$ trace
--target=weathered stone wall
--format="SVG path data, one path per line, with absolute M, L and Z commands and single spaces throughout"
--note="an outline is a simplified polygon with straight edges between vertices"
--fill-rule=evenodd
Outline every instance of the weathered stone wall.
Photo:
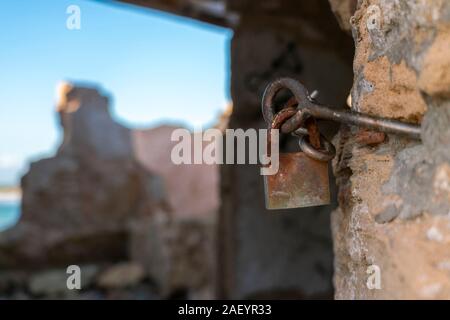
M 0 298 L 87 298 L 98 299 L 121 298 L 164 298 L 177 297 L 206 299 L 214 297 L 214 230 L 218 206 L 218 169 L 216 165 L 177 166 L 171 162 L 171 150 L 177 142 L 171 141 L 171 134 L 177 127 L 163 126 L 146 130 L 132 130 L 117 123 L 110 115 L 108 97 L 98 89 L 64 84 L 61 88 L 58 112 L 61 121 L 63 141 L 54 157 L 33 162 L 22 180 L 22 215 L 17 225 L 0 234 Z M 66 289 L 66 268 L 71 264 L 80 265 L 83 278 L 82 290 L 75 293 Z
M 368 146 L 357 141 L 358 135 L 355 128 L 343 128 L 337 141 L 339 148 L 334 167 L 339 187 L 339 209 L 333 213 L 332 219 L 335 259 L 335 277 L 336 299 L 450 298 L 450 87 L 450 1 L 409 1 L 365 0 L 358 2 L 357 10 L 350 21 L 356 49 L 354 61 L 354 82 L 352 92 L 352 109 L 362 112 L 415 123 L 422 122 L 422 143 L 390 134 L 384 143 L 373 146 Z M 369 277 L 368 268 L 372 265 L 378 266 L 381 273 L 381 289 L 369 289 L 366 283 Z
M 143 169 L 133 157 L 130 130 L 113 121 L 109 112 L 108 98 L 94 88 L 78 87 L 63 85 L 58 108 L 64 138 L 56 156 L 31 163 L 29 172 L 22 177 L 21 186 L 23 192 L 20 221 L 15 227 L 0 234 L 0 268 L 34 268 L 75 264 L 102 261 L 116 261 L 126 258 L 127 226 L 130 221 L 148 216 L 163 200 L 164 194 L 160 178 Z

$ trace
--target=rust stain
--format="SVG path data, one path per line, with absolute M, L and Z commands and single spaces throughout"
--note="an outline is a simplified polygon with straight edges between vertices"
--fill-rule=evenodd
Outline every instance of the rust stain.
M 386 139 L 386 134 L 382 132 L 375 131 L 364 129 L 359 129 L 355 137 L 355 142 L 356 142 L 362 145 L 374 146 L 384 142 Z

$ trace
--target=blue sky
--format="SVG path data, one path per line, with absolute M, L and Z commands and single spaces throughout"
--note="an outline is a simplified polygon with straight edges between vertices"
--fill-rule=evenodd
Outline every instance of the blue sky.
M 93 83 L 100 86 L 113 97 L 111 111 L 115 119 L 126 125 L 136 127 L 146 127 L 169 121 L 194 127 L 207 126 L 219 114 L 229 100 L 228 75 L 228 47 L 232 34 L 230 30 L 214 27 L 154 11 L 98 1 L 30 0 L 2 1 L 0 8 L 0 184 L 16 183 L 27 166 L 27 162 L 52 154 L 59 143 L 60 134 L 55 113 L 55 93 L 57 84 L 62 80 Z M 66 21 L 69 16 L 66 12 L 68 5 L 78 5 L 81 10 L 81 30 L 70 30 L 66 28 Z

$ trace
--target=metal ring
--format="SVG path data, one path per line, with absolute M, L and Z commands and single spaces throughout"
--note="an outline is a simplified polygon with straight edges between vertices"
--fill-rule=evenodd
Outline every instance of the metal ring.
M 321 134 L 320 136 L 321 142 L 325 148 L 319 150 L 315 149 L 308 141 L 308 136 L 306 135 L 300 138 L 299 143 L 300 148 L 305 154 L 314 159 L 320 161 L 327 162 L 334 158 L 336 154 L 336 150 L 333 144 L 329 141 Z
M 296 108 L 284 108 L 276 114 L 275 115 L 272 121 L 270 128 L 274 129 L 278 129 L 285 123 L 287 119 L 289 119 L 298 112 L 294 109 Z
M 272 123 L 275 114 L 274 110 L 273 101 L 278 92 L 283 89 L 289 89 L 299 104 L 301 103 L 305 104 L 310 101 L 306 98 L 309 96 L 307 90 L 301 83 L 296 80 L 289 78 L 282 78 L 271 82 L 266 88 L 262 100 L 262 110 L 263 116 L 265 120 L 268 124 Z

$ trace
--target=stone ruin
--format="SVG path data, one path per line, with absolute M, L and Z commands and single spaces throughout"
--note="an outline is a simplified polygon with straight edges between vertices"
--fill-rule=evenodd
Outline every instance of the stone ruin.
M 23 194 L 21 219 L 16 226 L 0 235 L 0 296 L 14 297 L 105 298 L 165 298 L 175 296 L 194 298 L 211 298 L 213 294 L 214 257 L 213 234 L 218 206 L 218 169 L 216 165 L 174 166 L 169 158 L 174 142 L 170 141 L 171 132 L 177 127 L 164 126 L 145 130 L 132 130 L 114 122 L 109 111 L 109 99 L 99 89 L 63 84 L 57 108 L 63 133 L 62 143 L 54 157 L 31 163 L 29 172 L 21 179 Z M 82 293 L 70 295 L 65 285 L 67 277 L 65 268 L 70 265 L 80 265 L 84 283 Z

